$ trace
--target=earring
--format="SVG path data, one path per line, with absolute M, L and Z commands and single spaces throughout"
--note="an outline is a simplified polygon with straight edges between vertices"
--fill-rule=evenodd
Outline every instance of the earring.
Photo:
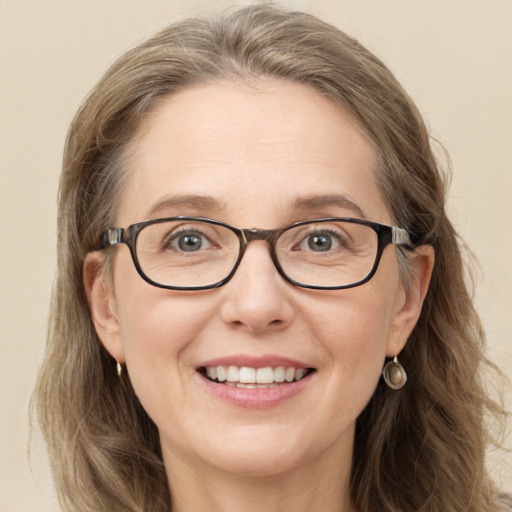
M 403 388 L 407 381 L 407 375 L 404 369 L 397 359 L 396 355 L 393 360 L 388 362 L 384 367 L 382 373 L 384 379 L 387 385 L 392 389 L 397 390 Z
M 122 366 L 120 362 L 118 360 L 116 366 L 117 375 L 120 379 L 122 375 Z

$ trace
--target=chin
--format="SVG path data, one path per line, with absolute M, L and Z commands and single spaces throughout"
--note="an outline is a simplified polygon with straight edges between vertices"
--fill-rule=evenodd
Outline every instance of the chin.
M 304 453 L 299 453 L 295 450 L 270 450 L 266 447 L 260 447 L 256 444 L 249 450 L 243 450 L 235 452 L 234 450 L 225 451 L 217 457 L 209 457 L 208 463 L 224 473 L 235 474 L 239 476 L 252 477 L 260 477 L 275 476 L 281 474 L 287 473 L 301 467 L 307 460 Z
M 227 473 L 250 477 L 262 477 L 283 474 L 309 466 L 318 456 L 319 460 L 331 447 L 328 436 L 319 436 L 302 428 L 293 429 L 288 425 L 250 425 L 236 427 L 224 432 L 224 436 L 209 439 L 209 451 L 202 451 L 203 459 L 207 464 Z

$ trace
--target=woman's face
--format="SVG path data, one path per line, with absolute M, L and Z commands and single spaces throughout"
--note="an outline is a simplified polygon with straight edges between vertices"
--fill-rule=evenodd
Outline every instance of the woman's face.
M 270 258 L 268 245 L 263 241 L 251 242 L 235 275 L 224 287 L 203 291 L 171 291 L 152 286 L 139 277 L 126 246 L 116 248 L 112 289 L 103 287 L 100 274 L 87 271 L 86 281 L 97 331 L 109 352 L 125 365 L 138 398 L 160 432 L 165 461 L 170 466 L 184 462 L 194 468 L 207 468 L 250 475 L 274 474 L 342 459 L 350 463 L 355 421 L 373 393 L 379 379 L 385 357 L 399 354 L 415 322 L 422 302 L 418 293 L 406 294 L 399 278 L 394 247 L 385 249 L 377 274 L 366 284 L 352 289 L 329 291 L 310 290 L 292 286 L 279 275 Z M 326 217 L 361 217 L 390 225 L 391 215 L 375 180 L 376 154 L 363 132 L 349 114 L 311 88 L 285 81 L 263 80 L 245 88 L 226 81 L 187 89 L 166 99 L 146 118 L 131 146 L 126 183 L 118 209 L 117 225 L 122 227 L 151 218 L 186 215 L 214 218 L 241 228 L 277 228 L 297 221 Z M 245 367 L 249 373 L 262 367 L 312 369 L 301 381 L 257 389 L 242 389 L 206 379 L 204 367 Z M 86 266 L 102 254 L 94 253 Z

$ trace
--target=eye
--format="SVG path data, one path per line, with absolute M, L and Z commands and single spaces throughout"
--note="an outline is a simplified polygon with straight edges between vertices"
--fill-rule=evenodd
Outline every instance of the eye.
M 327 252 L 339 248 L 344 245 L 343 240 L 339 233 L 334 231 L 323 229 L 325 230 L 319 230 L 308 233 L 300 243 L 296 246 L 296 250 L 307 250 L 315 252 Z
M 307 245 L 312 251 L 319 252 L 327 251 L 331 249 L 333 245 L 333 236 L 329 233 L 318 233 L 320 234 L 315 234 L 307 236 Z
M 182 230 L 173 233 L 168 239 L 164 241 L 164 248 L 168 248 L 182 252 L 195 252 L 210 248 L 212 244 L 205 234 L 198 230 Z

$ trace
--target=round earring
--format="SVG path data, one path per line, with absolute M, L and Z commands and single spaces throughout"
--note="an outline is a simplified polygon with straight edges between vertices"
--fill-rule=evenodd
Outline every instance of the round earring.
M 384 380 L 388 386 L 392 389 L 397 390 L 403 388 L 407 381 L 407 375 L 404 369 L 397 359 L 396 355 L 393 360 L 388 362 L 384 367 L 382 373 Z
M 122 366 L 120 362 L 118 361 L 116 361 L 116 367 L 117 375 L 120 379 L 122 375 Z

